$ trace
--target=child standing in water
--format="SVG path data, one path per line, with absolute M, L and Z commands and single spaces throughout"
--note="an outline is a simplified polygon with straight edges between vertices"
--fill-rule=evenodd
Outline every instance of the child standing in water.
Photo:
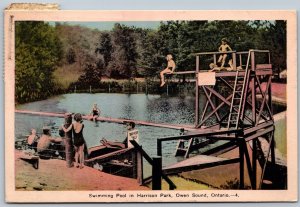
M 228 44 L 228 40 L 227 42 L 226 38 L 222 38 L 222 41 L 221 39 L 222 44 L 220 45 L 218 50 L 220 51 L 218 52 L 223 52 L 232 51 L 231 47 Z M 224 66 L 227 56 L 227 54 L 221 54 L 218 60 L 219 63 L 223 63 L 221 64 L 221 68 L 224 68 Z

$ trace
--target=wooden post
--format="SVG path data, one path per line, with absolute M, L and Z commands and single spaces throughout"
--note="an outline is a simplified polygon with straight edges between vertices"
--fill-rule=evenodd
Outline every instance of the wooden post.
M 157 156 L 162 156 L 162 143 L 158 138 L 157 141 Z
M 92 93 L 92 89 L 90 84 L 90 93 Z
M 109 94 L 111 90 L 110 86 L 110 82 L 109 84 Z
M 244 148 L 243 141 L 245 140 L 239 140 L 239 144 L 238 142 L 239 148 L 240 167 L 239 165 L 240 168 L 240 189 L 244 189 Z
M 216 54 L 213 55 L 214 63 L 216 66 L 217 62 Z
M 137 92 L 135 93 L 138 93 L 138 81 L 136 85 L 136 90 Z
M 146 88 L 145 86 L 146 95 L 148 95 L 148 89 L 147 80 L 146 83 Z
M 152 169 L 152 190 L 161 190 L 162 180 L 162 157 L 158 156 L 152 158 L 153 162 Z
M 75 86 L 74 93 L 76 93 L 76 84 Z
M 257 177 L 257 164 L 256 166 L 257 158 L 257 140 L 258 138 L 252 140 L 252 176 L 253 184 L 252 188 L 255 189 L 257 189 L 256 185 Z
M 169 86 L 167 82 L 167 97 L 169 94 Z
M 236 52 L 232 53 L 233 69 L 236 70 Z
M 137 150 L 136 152 L 137 154 L 137 182 L 141 185 L 143 185 L 143 158 L 141 152 Z
M 242 54 L 239 54 L 240 63 L 240 67 L 242 67 Z
M 256 97 L 255 80 L 255 76 L 254 78 L 255 72 L 255 54 L 252 50 L 251 53 L 251 69 L 250 78 L 251 82 L 250 83 L 251 90 L 252 102 L 252 114 L 253 126 L 256 126 Z
M 199 89 L 198 76 L 200 64 L 200 58 L 198 54 L 196 57 L 196 84 L 195 88 L 196 87 L 195 95 L 196 93 L 195 102 L 195 127 L 197 127 L 199 123 Z
M 271 138 L 270 136 L 271 141 L 270 145 L 271 149 L 271 158 L 272 172 L 274 172 L 275 162 L 275 145 L 274 132 L 271 132 Z

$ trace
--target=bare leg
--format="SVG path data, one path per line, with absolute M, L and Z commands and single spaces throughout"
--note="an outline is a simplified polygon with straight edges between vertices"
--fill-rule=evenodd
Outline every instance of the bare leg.
M 164 74 L 168 74 L 169 72 L 169 74 L 173 72 L 169 69 L 164 69 L 164 70 L 160 72 L 161 84 L 160 86 L 162 87 L 165 83 L 165 79 Z
M 75 166 L 78 167 L 78 160 L 79 156 L 78 149 L 79 151 L 78 147 L 75 146 L 74 148 L 75 150 Z
M 222 59 L 222 63 L 221 68 L 224 68 L 224 66 L 227 56 L 227 54 L 224 54 Z
M 223 55 L 220 55 L 218 61 L 216 62 L 221 62 L 223 58 Z
M 84 162 L 84 144 L 80 146 L 79 149 L 79 156 L 80 168 L 83 168 Z
M 161 83 L 161 87 L 165 84 L 164 75 L 164 71 L 161 71 L 160 73 Z

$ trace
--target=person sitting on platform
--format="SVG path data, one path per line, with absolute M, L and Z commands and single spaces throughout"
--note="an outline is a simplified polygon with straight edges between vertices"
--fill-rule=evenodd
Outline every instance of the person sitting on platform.
M 176 65 L 171 54 L 169 54 L 166 56 L 167 62 L 167 67 L 163 70 L 160 72 L 161 83 L 160 87 L 163 87 L 165 83 L 165 79 L 164 75 L 167 74 L 172 74 L 174 72 Z
M 94 122 L 98 120 L 96 119 L 100 116 L 100 112 L 101 112 L 96 103 L 94 103 L 93 107 L 90 114 L 91 115 Z
M 50 128 L 46 126 L 44 127 L 43 128 L 43 133 L 39 140 L 37 144 L 37 151 L 41 158 L 50 158 L 52 153 L 51 152 L 50 147 L 51 143 L 58 143 L 62 142 L 62 140 L 61 138 L 57 138 L 51 137 L 50 130 Z
M 37 137 L 36 131 L 35 129 L 31 129 L 31 135 L 28 136 L 27 140 L 28 148 L 30 149 L 34 149 L 32 150 L 37 151 L 36 146 L 37 148 L 37 143 L 38 135 Z
M 128 137 L 126 137 L 123 142 L 114 141 L 116 142 L 106 140 L 105 138 L 102 138 L 100 141 L 101 144 L 107 147 L 116 147 L 122 149 L 128 148 Z M 135 129 L 135 123 L 133 122 L 129 122 L 127 125 L 127 132 Z
M 231 47 L 228 44 L 228 42 L 226 38 L 222 38 L 221 42 L 223 43 L 220 45 L 218 50 L 220 51 L 218 52 L 223 52 L 232 51 Z M 221 54 L 218 60 L 218 63 L 222 63 L 221 66 L 221 68 L 224 68 L 224 66 L 226 59 L 228 55 L 226 54 Z

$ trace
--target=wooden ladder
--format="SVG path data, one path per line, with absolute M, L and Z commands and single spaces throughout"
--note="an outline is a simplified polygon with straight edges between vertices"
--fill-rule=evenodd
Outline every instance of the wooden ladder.
M 191 152 L 191 148 L 194 140 L 195 139 L 191 138 L 187 140 L 180 139 L 179 141 L 178 139 L 178 141 L 176 149 L 175 156 L 180 156 L 184 154 L 184 157 L 187 158 L 189 157 L 189 153 Z M 187 143 L 188 142 L 186 147 L 185 145 L 186 141 Z
M 249 63 L 250 62 L 251 50 L 250 50 L 248 54 L 248 56 L 246 68 L 244 72 L 244 75 L 241 75 L 242 71 L 237 70 L 236 72 L 234 85 L 233 92 L 233 96 L 232 96 L 227 126 L 228 129 L 237 129 L 239 126 L 240 121 L 244 110 L 243 109 L 243 103 L 247 97 L 246 98 L 247 89 L 246 85 L 248 84 Z

